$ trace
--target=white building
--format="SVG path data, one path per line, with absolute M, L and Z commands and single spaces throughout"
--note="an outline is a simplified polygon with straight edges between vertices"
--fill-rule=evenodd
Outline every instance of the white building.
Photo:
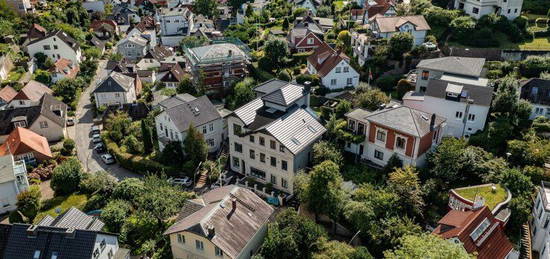
M 321 79 L 322 85 L 332 90 L 337 89 L 341 89 L 347 87 L 356 87 L 359 83 L 359 74 L 351 66 L 349 57 L 340 51 L 336 51 L 324 42 L 322 45 L 315 49 L 314 53 L 307 58 L 307 65 L 308 73 L 313 74 L 317 74 Z
M 406 32 L 410 33 L 413 37 L 413 43 L 415 46 L 424 43 L 427 32 L 431 29 L 424 17 L 425 16 L 420 15 L 412 16 L 379 16 L 374 17 L 370 23 L 371 25 L 371 29 L 375 36 L 378 37 L 388 39 L 398 32 Z
M 523 0 L 455 0 L 454 3 L 454 8 L 457 9 L 462 10 L 468 15 L 476 19 L 478 19 L 485 15 L 488 15 L 494 13 L 498 15 L 502 15 L 506 17 L 510 20 L 512 20 L 520 16 L 522 8 Z
M 144 38 L 137 34 L 133 34 L 122 39 L 117 43 L 116 47 L 117 53 L 121 54 L 122 56 L 131 60 L 138 60 L 146 55 L 149 48 L 149 44 L 148 40 Z
M 29 185 L 25 163 L 22 161 L 14 161 L 14 157 L 10 154 L 8 154 L 0 157 L 0 214 L 3 214 L 7 212 L 12 211 L 16 209 L 17 195 L 23 191 L 28 189 Z
M 535 119 L 536 117 L 543 116 L 550 119 L 550 80 L 537 78 L 533 78 L 528 80 L 521 82 L 521 93 L 520 98 L 527 100 L 532 104 L 533 108 L 530 115 L 530 119 Z
M 484 130 L 492 99 L 493 91 L 493 87 L 473 85 L 461 82 L 456 78 L 452 81 L 447 81 L 439 79 L 430 79 L 426 92 L 422 93 L 409 92 L 403 98 L 403 105 L 426 112 L 433 113 L 447 118 L 447 124 L 446 135 L 457 137 L 467 137 L 477 132 Z M 449 79 L 449 76 L 443 77 Z
M 135 102 L 137 100 L 136 93 L 135 79 L 131 77 L 118 72 L 113 71 L 110 75 L 101 82 L 99 84 L 93 91 L 94 96 L 97 107 L 114 105 L 118 105 Z
M 160 32 L 162 44 L 168 46 L 177 46 L 184 36 L 189 36 L 190 32 L 193 27 L 193 23 L 194 17 L 193 13 L 186 7 L 177 7 L 173 8 L 163 8 L 159 9 L 157 15 L 157 19 L 160 24 Z
M 429 59 L 425 59 L 419 62 L 416 69 L 416 83 L 415 92 L 425 92 L 429 82 L 432 79 L 439 79 L 447 81 L 457 81 L 473 85 L 483 86 L 487 86 L 488 82 L 488 78 L 484 78 L 485 72 L 484 66 L 485 60 L 484 58 L 475 58 L 463 57 L 450 56 L 446 57 Z
M 222 117 L 216 108 L 206 96 L 202 96 L 197 98 L 188 94 L 180 94 L 167 99 L 159 103 L 160 108 L 162 112 L 154 118 L 159 141 L 159 147 L 161 151 L 170 142 L 176 141 L 183 142 L 187 135 L 187 131 L 191 125 L 196 128 L 196 130 L 202 134 L 207 145 L 209 153 L 218 151 L 222 144 L 224 137 L 224 123 Z
M 34 57 L 38 53 L 42 53 L 48 57 L 50 57 L 53 61 L 57 61 L 59 59 L 64 58 L 72 61 L 75 65 L 80 63 L 82 57 L 81 52 L 80 45 L 72 38 L 66 33 L 60 30 L 50 33 L 48 33 L 45 37 L 34 40 L 28 43 L 26 47 L 28 53 L 30 57 Z
M 358 59 L 357 60 L 359 65 L 363 66 L 369 58 L 369 52 L 371 47 L 370 42 L 370 40 L 366 33 L 359 33 L 355 31 L 351 33 L 351 41 L 353 57 Z
M 531 226 L 532 244 L 532 250 L 533 250 L 539 253 L 538 258 L 550 258 L 550 230 L 549 226 L 550 222 L 550 206 L 549 202 L 550 194 L 550 183 L 548 182 L 542 181 L 540 186 L 537 189 L 537 196 L 535 200 L 533 209 L 532 214 L 533 217 Z
M 306 167 L 312 154 L 312 146 L 322 135 L 326 130 L 317 120 L 315 113 L 309 109 L 309 92 L 302 86 L 279 80 L 269 80 L 256 87 L 257 98 L 234 111 L 228 118 L 230 161 L 231 170 L 246 176 L 252 177 L 260 182 L 272 184 L 273 188 L 292 194 L 294 186 L 294 177 L 296 172 Z

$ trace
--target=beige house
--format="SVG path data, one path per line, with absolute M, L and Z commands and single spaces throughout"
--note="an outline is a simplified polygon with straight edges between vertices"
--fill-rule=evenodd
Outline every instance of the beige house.
M 187 201 L 180 213 L 177 222 L 166 230 L 164 234 L 169 235 L 173 259 L 202 259 L 210 258 L 214 259 L 227 258 L 250 258 L 257 250 L 262 243 L 266 233 L 268 221 L 274 211 L 272 207 L 250 190 L 233 185 L 229 185 L 209 191 L 199 198 Z

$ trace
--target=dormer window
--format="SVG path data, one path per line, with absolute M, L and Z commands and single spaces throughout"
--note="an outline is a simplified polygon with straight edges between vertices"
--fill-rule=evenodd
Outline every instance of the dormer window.
M 488 218 L 485 218 L 470 235 L 470 236 L 474 242 L 475 241 L 487 230 L 491 223 Z

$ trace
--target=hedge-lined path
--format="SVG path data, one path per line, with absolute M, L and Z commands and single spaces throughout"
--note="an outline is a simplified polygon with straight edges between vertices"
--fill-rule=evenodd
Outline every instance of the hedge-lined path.
M 91 141 L 90 129 L 91 129 L 93 122 L 93 105 L 90 100 L 90 94 L 96 86 L 97 82 L 107 76 L 109 72 L 105 68 L 107 64 L 107 60 L 100 60 L 98 63 L 98 68 L 96 72 L 96 75 L 87 88 L 83 91 L 76 109 L 75 125 L 69 128 L 69 136 L 75 140 L 78 158 L 82 164 L 84 169 L 90 172 L 94 172 L 104 170 L 119 180 L 130 177 L 142 177 L 141 175 L 129 171 L 121 167 L 118 163 L 111 165 L 107 165 L 102 162 L 99 155 L 93 150 L 93 145 Z

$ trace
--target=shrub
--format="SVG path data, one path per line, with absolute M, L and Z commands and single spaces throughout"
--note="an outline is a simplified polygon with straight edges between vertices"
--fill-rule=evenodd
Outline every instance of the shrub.
M 20 211 L 16 210 L 12 211 L 11 211 L 9 215 L 9 221 L 11 224 L 18 223 L 26 223 L 22 216 Z
M 145 191 L 145 187 L 143 181 L 137 178 L 127 178 L 121 181 L 120 181 L 118 185 L 114 188 L 112 196 L 113 199 L 120 199 L 128 201 L 133 201 L 140 195 Z
M 83 193 L 94 194 L 98 193 L 101 194 L 106 194 L 110 195 L 113 191 L 117 183 L 115 178 L 111 176 L 105 171 L 99 171 L 88 175 L 81 181 L 80 188 Z
M 302 75 L 298 75 L 296 78 L 297 83 L 302 84 L 303 84 L 307 81 L 311 82 L 311 86 L 316 86 L 320 85 L 320 79 L 317 75 L 307 74 L 300 74 Z
M 396 76 L 388 75 L 389 76 L 384 76 L 377 79 L 376 82 L 375 82 L 378 87 L 384 91 L 389 92 L 393 90 L 397 83 L 400 78 L 400 76 Z
M 51 188 L 54 190 L 56 195 L 65 195 L 70 194 L 78 190 L 79 185 L 81 180 L 83 176 L 82 168 L 80 162 L 75 158 L 69 158 L 55 168 L 52 179 L 50 183 Z
M 107 228 L 110 232 L 116 233 L 120 232 L 120 230 L 127 217 L 129 216 L 131 210 L 131 206 L 129 202 L 122 200 L 113 200 L 108 203 L 103 209 L 101 215 L 101 219 L 105 224 Z
M 405 79 L 400 79 L 397 84 L 397 87 L 396 87 L 398 98 L 401 99 L 407 92 L 415 90 L 415 85 L 414 85 Z
M 91 198 L 89 198 L 82 210 L 85 212 L 87 212 L 100 209 L 106 206 L 107 202 L 108 202 L 108 198 L 102 195 L 98 194 L 91 196 Z
M 290 75 L 286 69 L 284 69 L 280 71 L 277 76 L 278 78 L 279 79 L 285 81 L 291 81 L 292 79 Z
M 503 74 L 502 70 L 496 69 L 494 70 L 489 70 L 487 73 L 487 78 L 492 79 L 497 79 L 502 77 L 503 75 Z
M 63 147 L 61 151 L 61 154 L 65 156 L 69 156 L 73 154 L 73 151 L 75 147 L 75 141 L 69 138 L 66 138 L 63 143 Z
M 29 219 L 29 222 L 32 222 L 36 216 L 39 210 L 41 203 L 41 192 L 39 186 L 33 185 L 35 186 L 31 186 L 28 190 L 22 192 L 17 195 L 17 208 L 23 215 Z

